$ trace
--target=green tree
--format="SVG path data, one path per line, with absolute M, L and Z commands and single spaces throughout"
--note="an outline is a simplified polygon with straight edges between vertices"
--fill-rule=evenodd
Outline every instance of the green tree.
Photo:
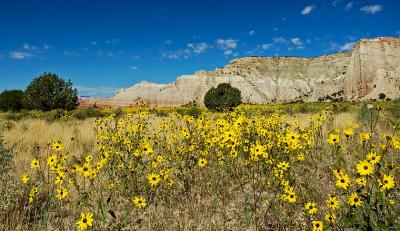
M 24 92 L 21 90 L 4 90 L 0 95 L 0 110 L 5 111 L 20 111 L 22 108 L 23 110 L 23 100 Z
M 34 79 L 27 88 L 25 92 L 24 102 L 25 106 L 29 109 L 36 109 L 46 111 L 57 109 L 71 110 L 76 108 L 78 104 L 78 99 L 77 92 L 76 88 L 72 88 L 72 83 L 70 80 L 66 81 L 59 77 L 55 74 L 51 73 L 44 73 L 44 74 Z
M 241 94 L 240 90 L 231 86 L 229 83 L 220 83 L 216 88 L 212 87 L 206 94 L 204 98 L 204 103 L 207 108 L 211 110 L 222 111 L 231 110 L 240 105 L 242 101 Z

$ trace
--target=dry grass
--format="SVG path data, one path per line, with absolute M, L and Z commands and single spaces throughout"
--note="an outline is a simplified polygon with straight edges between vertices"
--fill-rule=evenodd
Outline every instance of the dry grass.
M 236 172 L 225 175 L 220 166 L 214 163 L 213 167 L 203 171 L 196 169 L 191 172 L 190 180 L 191 189 L 182 193 L 184 186 L 177 178 L 176 182 L 178 191 L 166 191 L 159 192 L 169 199 L 162 199 L 155 196 L 152 201 L 148 201 L 148 205 L 145 210 L 138 212 L 133 207 L 124 207 L 130 203 L 130 198 L 122 192 L 114 192 L 112 201 L 106 210 L 104 219 L 101 223 L 97 221 L 94 230 L 270 230 L 304 230 L 310 227 L 308 218 L 303 212 L 303 204 L 310 200 L 318 200 L 322 204 L 327 193 L 335 191 L 335 178 L 330 173 L 334 161 L 328 148 L 324 145 L 317 149 L 309 151 L 314 155 L 309 156 L 303 165 L 293 165 L 291 175 L 287 176 L 293 184 L 297 184 L 298 194 L 303 196 L 298 202 L 294 209 L 292 205 L 288 206 L 279 199 L 280 196 L 275 189 L 263 191 L 257 197 L 261 198 L 258 213 L 262 215 L 255 226 L 251 213 L 252 188 L 248 184 L 239 189 L 240 182 L 249 180 L 252 173 L 245 169 L 240 169 Z M 29 163 L 35 156 L 44 164 L 49 154 L 49 148 L 48 144 L 52 141 L 62 141 L 65 151 L 71 156 L 82 157 L 89 153 L 95 154 L 97 150 L 96 128 L 94 119 L 89 119 L 82 121 L 73 120 L 68 122 L 61 122 L 49 123 L 39 119 L 29 119 L 16 122 L 14 128 L 3 131 L 6 147 L 15 146 L 14 162 L 17 170 L 12 174 L 18 177 L 24 172 L 29 170 Z M 6 230 L 31 230 L 35 229 L 60 230 L 72 230 L 76 229 L 75 223 L 82 208 L 71 206 L 73 203 L 60 206 L 51 205 L 40 214 L 30 214 L 26 209 L 26 195 L 19 193 L 18 196 L 25 196 L 25 202 L 22 198 L 3 222 L 6 225 L 0 227 Z M 109 183 L 106 176 L 102 175 L 96 178 L 96 183 L 88 187 L 92 196 L 90 200 L 98 220 L 99 213 L 96 202 L 106 201 L 111 193 L 103 188 Z M 348 127 L 347 122 L 356 120 L 354 113 L 345 113 L 334 114 L 333 122 L 329 126 L 342 129 Z M 364 153 L 356 152 L 349 141 L 343 148 L 345 154 L 344 161 L 354 164 L 358 159 L 363 158 Z M 296 114 L 288 117 L 287 122 L 298 120 L 301 126 L 307 127 L 311 124 L 307 119 L 311 114 Z M 160 117 L 154 117 L 150 120 L 152 132 L 156 132 L 162 121 Z M 70 190 L 69 202 L 75 201 L 80 198 L 76 191 Z M 28 214 L 35 218 L 33 222 L 23 217 Z M 387 132 L 381 124 L 379 132 Z M 326 144 L 326 135 L 320 141 Z M 112 218 L 110 211 L 114 212 L 117 217 Z M 326 125 L 323 130 L 325 132 L 330 129 Z M 165 150 L 166 154 L 172 150 Z M 394 162 L 399 158 L 392 158 Z M 135 189 L 131 191 L 141 191 Z

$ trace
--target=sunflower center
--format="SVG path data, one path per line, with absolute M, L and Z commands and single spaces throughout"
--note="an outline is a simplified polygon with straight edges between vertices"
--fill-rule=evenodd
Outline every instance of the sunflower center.
M 384 180 L 384 184 L 387 184 L 388 182 L 388 180 Z
M 83 223 L 87 223 L 87 219 L 86 218 L 82 220 Z
M 345 180 L 343 179 L 342 178 L 340 182 L 342 183 L 345 183 Z
M 354 202 L 358 202 L 360 200 L 358 198 L 354 198 Z
M 364 166 L 364 169 L 367 170 L 368 170 L 368 166 Z

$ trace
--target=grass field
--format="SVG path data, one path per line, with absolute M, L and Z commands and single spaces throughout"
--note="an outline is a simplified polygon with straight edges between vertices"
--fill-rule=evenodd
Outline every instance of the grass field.
M 371 104 L 351 103 L 286 104 L 278 105 L 242 106 L 230 113 L 212 113 L 203 108 L 172 108 L 83 109 L 70 112 L 58 111 L 44 113 L 35 111 L 1 114 L 0 123 L 4 146 L 0 148 L 0 177 L 3 183 L 0 187 L 0 229 L 7 230 L 256 230 L 400 230 L 400 214 L 399 168 L 400 160 L 400 102 L 371 102 Z

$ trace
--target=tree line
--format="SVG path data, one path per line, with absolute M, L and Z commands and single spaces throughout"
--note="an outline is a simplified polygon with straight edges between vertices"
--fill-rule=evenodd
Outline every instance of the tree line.
M 0 111 L 19 111 L 23 109 L 30 110 L 34 110 L 49 111 L 57 109 L 72 110 L 78 106 L 78 96 L 77 89 L 73 87 L 71 80 L 66 81 L 53 73 L 45 73 L 33 79 L 25 90 L 5 90 L 0 95 Z

